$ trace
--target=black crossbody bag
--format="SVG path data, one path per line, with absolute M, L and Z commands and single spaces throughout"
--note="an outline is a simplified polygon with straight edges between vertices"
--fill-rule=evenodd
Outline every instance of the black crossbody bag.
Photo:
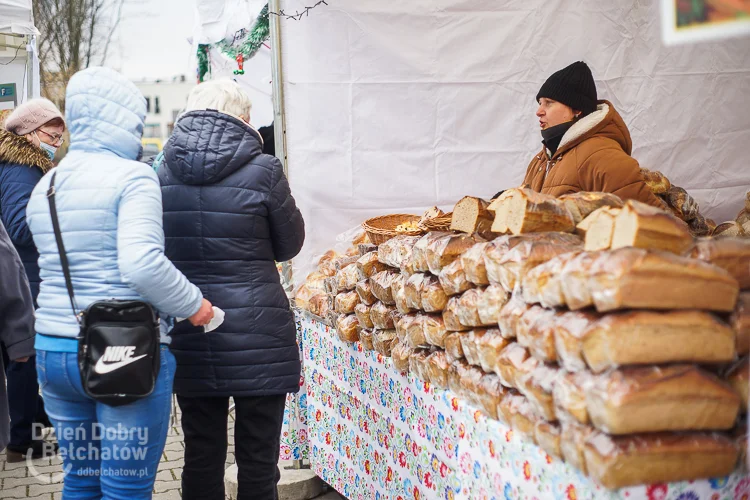
M 49 189 L 47 193 L 53 228 L 72 309 L 80 327 L 80 333 L 78 337 L 78 362 L 81 381 L 86 394 L 96 400 L 111 406 L 120 406 L 148 396 L 153 392 L 160 367 L 160 332 L 158 316 L 149 304 L 136 300 L 103 300 L 95 302 L 79 313 L 76 305 L 69 267 L 60 229 L 55 200 L 55 172 L 51 177 Z

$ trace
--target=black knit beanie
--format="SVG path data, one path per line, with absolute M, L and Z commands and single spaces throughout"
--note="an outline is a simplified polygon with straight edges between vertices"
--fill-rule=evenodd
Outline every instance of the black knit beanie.
M 597 91 L 591 70 L 585 62 L 578 61 L 552 74 L 542 86 L 536 97 L 537 102 L 544 97 L 564 104 L 587 115 L 596 110 L 597 104 Z

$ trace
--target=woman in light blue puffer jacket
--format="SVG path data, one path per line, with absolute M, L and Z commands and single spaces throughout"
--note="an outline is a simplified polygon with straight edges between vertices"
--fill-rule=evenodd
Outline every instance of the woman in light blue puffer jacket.
M 206 325 L 213 315 L 210 303 L 203 298 L 199 289 L 188 281 L 164 255 L 161 194 L 158 178 L 150 167 L 137 161 L 146 111 L 146 101 L 137 88 L 118 73 L 108 68 L 90 68 L 72 76 L 66 91 L 66 118 L 70 127 L 71 147 L 58 167 L 55 184 L 57 208 L 78 307 L 83 309 L 99 299 L 143 299 L 161 313 L 161 317 L 187 317 L 195 325 Z M 66 475 L 63 493 L 64 499 L 123 498 L 132 499 L 150 498 L 159 461 L 168 431 L 175 360 L 166 347 L 170 339 L 162 332 L 161 367 L 153 395 L 127 405 L 112 408 L 85 395 L 80 380 L 76 354 L 79 329 L 70 304 L 53 231 L 47 195 L 51 173 L 40 180 L 27 207 L 27 220 L 40 255 L 39 260 L 41 283 L 36 320 L 37 372 L 49 415 L 56 429 Z

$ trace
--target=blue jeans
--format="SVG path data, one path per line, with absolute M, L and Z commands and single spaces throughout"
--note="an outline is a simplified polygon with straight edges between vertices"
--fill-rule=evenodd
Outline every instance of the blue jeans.
M 86 395 L 82 387 L 75 353 L 37 351 L 37 372 L 48 415 L 56 430 L 65 473 L 63 493 L 64 500 L 115 499 L 139 500 L 151 498 L 158 465 L 163 451 L 169 427 L 172 390 L 176 361 L 166 346 L 162 346 L 160 371 L 154 391 L 150 396 L 127 405 L 113 407 L 97 402 Z

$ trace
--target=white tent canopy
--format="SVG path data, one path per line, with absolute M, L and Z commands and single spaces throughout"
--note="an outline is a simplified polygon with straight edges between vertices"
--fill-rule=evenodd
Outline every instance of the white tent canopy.
M 33 21 L 32 0 L 0 0 L 0 33 L 22 35 L 38 35 L 39 33 L 35 27 Z

